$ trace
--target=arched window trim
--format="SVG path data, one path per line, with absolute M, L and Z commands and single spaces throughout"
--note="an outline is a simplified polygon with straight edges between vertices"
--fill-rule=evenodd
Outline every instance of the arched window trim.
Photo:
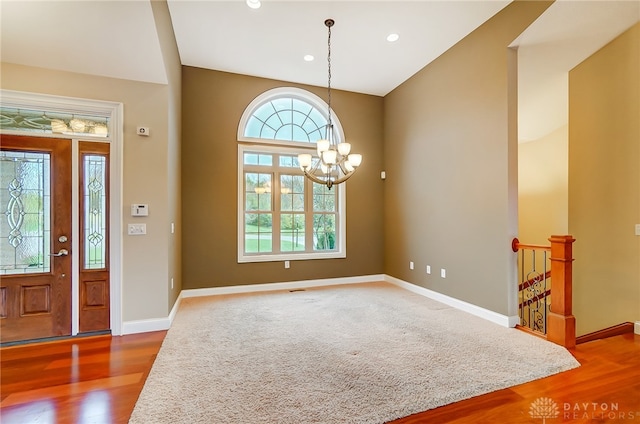
M 316 148 L 316 142 L 303 142 L 268 139 L 248 137 L 244 136 L 246 126 L 250 118 L 260 107 L 269 102 L 277 99 L 286 98 L 293 98 L 308 103 L 320 113 L 328 120 L 328 105 L 323 99 L 312 93 L 303 89 L 292 87 L 278 87 L 264 92 L 256 97 L 245 109 L 240 120 L 237 133 L 237 140 L 240 142 L 263 143 L 267 144 L 300 147 L 312 149 Z M 345 140 L 343 128 L 339 119 L 333 110 L 331 111 L 332 123 L 334 126 L 334 135 L 338 143 Z

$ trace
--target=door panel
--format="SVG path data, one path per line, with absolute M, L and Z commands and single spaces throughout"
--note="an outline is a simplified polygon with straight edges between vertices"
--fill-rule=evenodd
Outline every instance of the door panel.
M 0 258 L 0 342 L 5 342 L 71 335 L 71 289 L 72 261 L 70 253 L 71 241 L 71 141 L 67 139 L 57 139 L 20 136 L 0 135 L 0 215 Z

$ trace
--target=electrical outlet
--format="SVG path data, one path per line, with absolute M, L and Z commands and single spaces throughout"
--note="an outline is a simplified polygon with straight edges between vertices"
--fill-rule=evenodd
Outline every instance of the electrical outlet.
M 290 261 L 286 260 L 285 262 L 284 260 L 284 265 L 285 269 L 289 269 L 290 267 Z
M 409 265 L 409 269 L 412 270 L 414 269 L 414 262 L 412 261 L 410 261 Z
M 431 269 L 430 265 L 426 265 L 426 272 L 427 274 L 431 274 Z
M 174 278 L 171 278 L 171 288 L 173 291 L 174 287 Z
M 635 224 L 635 234 L 636 236 L 640 236 L 640 224 Z
M 442 268 L 441 271 L 441 278 L 446 278 L 446 269 Z

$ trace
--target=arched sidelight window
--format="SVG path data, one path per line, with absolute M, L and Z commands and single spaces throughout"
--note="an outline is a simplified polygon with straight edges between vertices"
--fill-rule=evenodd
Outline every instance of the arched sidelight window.
M 326 137 L 327 104 L 321 99 L 308 91 L 287 87 L 270 90 L 260 95 L 248 105 L 243 114 L 238 129 L 238 262 L 246 262 L 338 258 L 346 257 L 345 228 L 345 187 L 338 187 L 328 191 L 326 186 L 313 183 L 305 178 L 298 164 L 297 155 L 315 147 L 317 141 Z M 334 138 L 343 139 L 342 127 L 332 111 L 332 120 L 334 124 Z

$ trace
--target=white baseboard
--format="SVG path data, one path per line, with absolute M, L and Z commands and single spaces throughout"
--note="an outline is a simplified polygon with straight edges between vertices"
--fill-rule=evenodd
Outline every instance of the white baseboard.
M 385 275 L 385 281 L 389 282 L 397 286 L 415 293 L 432 299 L 492 322 L 502 326 L 511 328 L 516 326 L 519 322 L 519 316 L 506 316 L 478 306 L 443 294 L 414 284 L 403 281 L 391 276 Z
M 179 296 L 172 309 L 168 317 L 163 318 L 127 321 L 123 323 L 122 330 L 122 335 L 157 331 L 168 330 L 173 322 L 181 301 L 181 297 Z
M 636 321 L 634 325 L 634 333 L 640 335 L 640 321 Z
M 316 287 L 336 285 L 349 284 L 368 283 L 378 281 L 385 281 L 385 275 L 381 274 L 377 275 L 373 275 L 353 277 L 347 277 L 326 279 L 308 280 L 274 283 L 233 286 L 182 290 L 181 297 L 184 298 L 217 295 L 236 294 L 283 290 L 292 290 Z
M 379 281 L 386 281 L 399 287 L 440 302 L 505 327 L 515 327 L 519 322 L 519 316 L 506 316 L 443 294 L 424 288 L 384 274 L 336 278 L 260 284 L 182 290 L 168 317 L 163 318 L 128 321 L 123 323 L 122 334 L 129 334 L 168 330 L 173 322 L 182 298 L 232 294 L 236 294 L 285 290 L 292 290 L 335 285 L 367 283 Z M 635 322 L 635 332 L 640 335 L 640 322 Z
M 141 333 L 165 330 L 169 329 L 171 324 L 169 317 L 164 318 L 150 319 L 141 320 L 127 321 L 123 322 L 122 331 L 122 335 Z

